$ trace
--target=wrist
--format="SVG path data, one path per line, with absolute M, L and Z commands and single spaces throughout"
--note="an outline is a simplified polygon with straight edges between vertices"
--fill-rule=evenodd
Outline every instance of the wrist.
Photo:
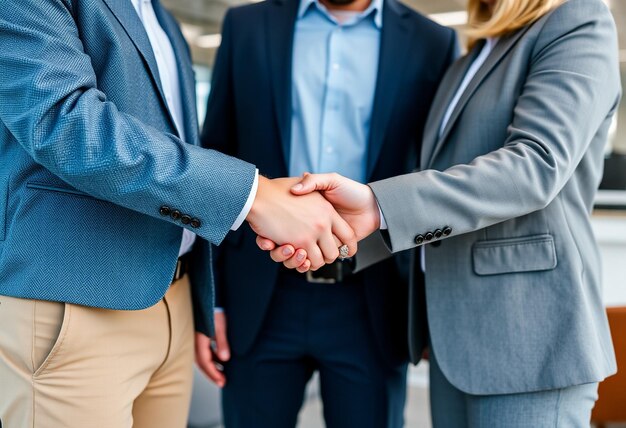
M 374 231 L 380 229 L 381 225 L 381 211 L 380 206 L 372 189 L 368 186 L 367 186 L 370 196 L 371 201 L 370 206 L 370 212 L 371 212 L 374 229 Z
M 256 195 L 252 205 L 246 218 L 247 222 L 253 223 L 256 218 L 258 218 L 259 213 L 264 209 L 262 208 L 263 202 L 263 195 L 266 191 L 270 180 L 263 176 L 259 175 L 258 185 Z

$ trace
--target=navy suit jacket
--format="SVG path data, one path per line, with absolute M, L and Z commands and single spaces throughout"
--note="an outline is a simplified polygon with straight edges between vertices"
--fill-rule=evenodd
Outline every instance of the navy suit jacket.
M 256 164 L 262 174 L 272 177 L 288 176 L 291 123 L 291 73 L 293 40 L 298 4 L 298 0 L 269 0 L 265 2 L 231 9 L 225 17 L 222 43 L 216 59 L 202 142 L 206 146 Z M 381 48 L 370 136 L 368 143 L 367 180 L 373 181 L 408 172 L 417 167 L 424 124 L 433 98 L 443 74 L 456 57 L 457 45 L 454 32 L 436 24 L 394 0 L 386 0 L 384 4 Z M 219 302 L 227 311 L 229 339 L 234 353 L 244 354 L 252 347 L 263 321 L 276 283 L 279 266 L 256 247 L 254 234 L 247 225 L 236 232 L 228 234 L 223 245 L 216 249 L 215 265 Z M 372 329 L 384 358 L 392 365 L 407 360 L 407 278 L 397 266 L 410 264 L 390 259 L 368 269 L 364 274 L 369 313 Z

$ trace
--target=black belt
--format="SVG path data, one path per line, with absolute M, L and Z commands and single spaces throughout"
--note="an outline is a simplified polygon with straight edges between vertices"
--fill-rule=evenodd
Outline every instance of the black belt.
M 306 281 L 310 283 L 323 284 L 333 284 L 345 281 L 349 277 L 354 275 L 353 260 L 351 259 L 346 259 L 342 261 L 338 260 L 330 264 L 325 265 L 316 271 L 309 271 L 305 274 L 301 274 L 295 270 L 287 270 L 288 272 L 305 277 Z
M 173 284 L 178 281 L 184 277 L 189 271 L 189 253 L 186 253 L 178 258 L 175 270 L 172 281 Z

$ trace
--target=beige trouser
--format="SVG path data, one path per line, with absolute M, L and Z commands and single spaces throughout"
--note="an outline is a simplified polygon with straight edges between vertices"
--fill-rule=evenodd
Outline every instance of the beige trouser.
M 181 428 L 186 427 L 192 384 L 193 344 L 193 324 L 189 280 L 185 277 L 172 285 L 164 298 L 153 307 L 139 311 L 118 311 L 90 308 L 69 304 L 20 299 L 0 296 L 0 417 L 4 428 L 89 428 L 93 427 L 112 428 Z

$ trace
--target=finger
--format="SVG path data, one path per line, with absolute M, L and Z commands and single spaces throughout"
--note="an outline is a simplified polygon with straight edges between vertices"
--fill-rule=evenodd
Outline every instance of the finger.
M 222 312 L 215 314 L 215 318 L 216 348 L 217 355 L 221 362 L 227 362 L 230 358 L 230 350 L 229 343 L 227 337 L 227 330 L 226 315 Z
M 310 260 L 306 259 L 302 265 L 300 267 L 296 268 L 297 271 L 301 273 L 305 273 L 309 271 L 311 267 L 311 263 Z
M 291 188 L 291 192 L 296 195 L 303 195 L 311 193 L 317 190 L 319 191 L 326 190 L 333 187 L 335 180 L 334 174 L 308 174 L 303 176 L 302 180 Z
M 218 367 L 213 360 L 207 363 L 204 367 L 200 367 L 203 371 L 218 387 L 223 388 L 226 383 L 226 378 L 224 374 Z
M 290 258 L 283 262 L 284 266 L 290 269 L 297 269 L 305 263 L 307 259 L 307 255 L 306 251 L 302 249 L 298 249 L 293 257 Z
M 201 371 L 216 384 L 220 387 L 224 387 L 226 379 L 224 375 L 216 366 L 213 360 L 213 355 L 210 348 L 211 344 L 211 339 L 200 333 L 196 333 L 196 361 Z
M 349 250 L 348 253 L 348 257 L 352 257 L 356 254 L 357 250 L 357 242 L 356 235 L 354 231 L 350 226 L 342 217 L 337 214 L 332 217 L 332 231 L 334 235 L 342 244 L 340 245 L 347 245 Z
M 260 249 L 266 251 L 270 251 L 275 249 L 276 248 L 276 244 L 272 241 L 266 238 L 259 236 L 257 236 L 256 241 L 257 244 Z
M 329 232 L 322 235 L 318 241 L 318 245 L 322 251 L 324 258 L 325 263 L 328 264 L 333 263 L 339 256 L 339 251 L 333 235 Z
M 272 260 L 276 262 L 281 263 L 289 259 L 294 255 L 295 251 L 294 247 L 291 245 L 284 245 L 274 249 L 270 252 L 270 256 Z
M 311 263 L 310 270 L 314 271 L 325 265 L 323 253 L 321 249 L 317 245 L 313 245 L 306 248 L 306 251 L 308 255 L 308 258 Z

